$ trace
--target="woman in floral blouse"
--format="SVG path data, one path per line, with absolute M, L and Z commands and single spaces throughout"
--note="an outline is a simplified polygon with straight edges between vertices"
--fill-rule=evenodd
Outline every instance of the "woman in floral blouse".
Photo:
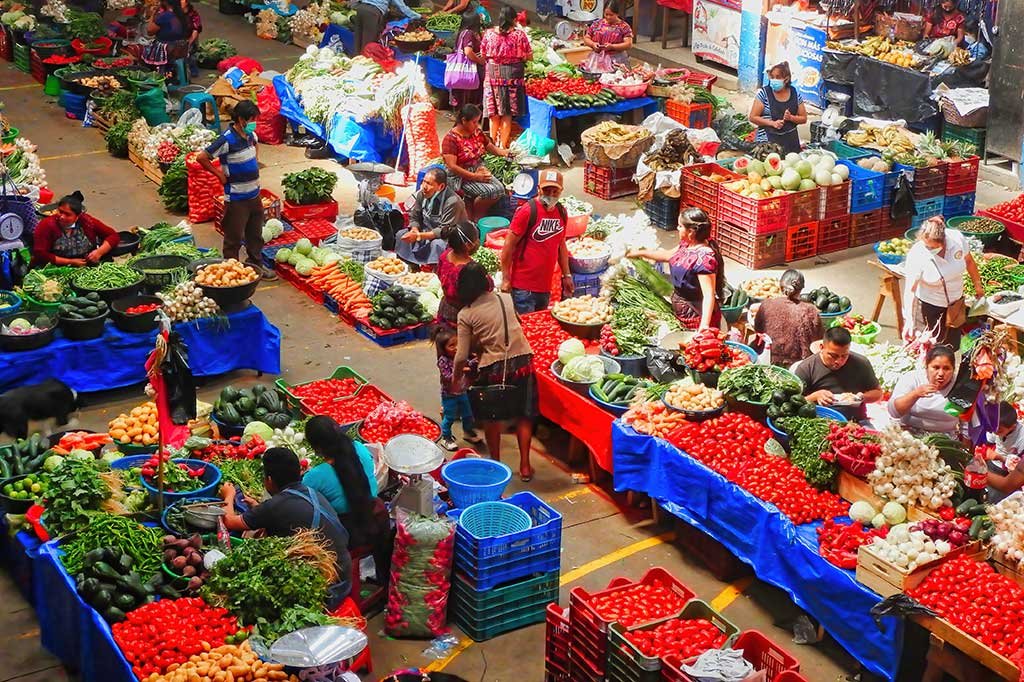
M 498 149 L 480 128 L 481 110 L 474 104 L 465 104 L 458 113 L 455 125 L 444 137 L 441 144 L 441 151 L 448 173 L 450 186 L 466 201 L 467 209 L 474 220 L 487 215 L 490 208 L 507 193 L 503 184 L 493 177 L 482 161 L 485 152 L 507 157 L 508 149 Z
M 593 50 L 583 65 L 583 70 L 592 73 L 604 73 L 614 71 L 617 66 L 627 66 L 629 61 L 628 51 L 633 43 L 633 35 L 631 27 L 619 17 L 619 5 L 617 0 L 609 0 L 605 5 L 603 18 L 589 25 L 582 43 Z
M 525 77 L 525 63 L 532 58 L 532 49 L 525 33 L 516 26 L 516 13 L 510 6 L 504 6 L 500 14 L 498 27 L 485 32 L 481 42 L 481 52 L 486 61 L 483 97 L 485 114 L 489 121 L 491 136 L 502 149 L 509 149 L 512 120 L 526 113 Z
M 955 0 L 944 0 L 935 9 L 931 17 L 925 24 L 924 36 L 935 39 L 954 36 L 956 46 L 960 45 L 964 37 L 964 24 L 967 18 L 958 8 Z

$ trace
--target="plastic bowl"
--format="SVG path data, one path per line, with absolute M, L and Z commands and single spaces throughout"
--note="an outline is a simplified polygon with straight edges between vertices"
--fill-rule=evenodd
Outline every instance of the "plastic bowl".
M 122 287 L 110 289 L 91 289 L 82 287 L 72 284 L 72 289 L 81 296 L 90 293 L 97 293 L 103 300 L 109 304 L 120 299 L 139 294 L 142 290 L 145 284 L 145 278 L 140 274 L 138 281 L 130 285 Z
M 620 97 L 626 99 L 641 97 L 645 95 L 650 82 L 646 82 L 636 85 L 616 85 L 604 84 L 603 87 L 607 88 Z
M 527 530 L 532 527 L 532 519 L 526 511 L 510 503 L 497 501 L 488 501 L 475 504 L 463 510 L 458 518 L 458 525 L 477 539 L 498 537 Z
M 597 397 L 594 392 L 594 384 L 591 384 L 588 390 L 588 394 L 591 399 L 606 410 L 617 416 L 620 416 L 630 409 L 628 404 L 616 404 L 607 402 Z
M 996 242 L 1006 230 L 1005 224 L 997 219 L 986 217 L 987 219 L 1001 224 L 1001 229 L 995 232 L 986 232 L 982 233 L 969 231 L 961 228 L 960 226 L 968 221 L 979 218 L 980 216 L 971 215 L 973 216 L 960 216 L 951 218 L 946 221 L 947 228 L 959 230 L 963 235 L 977 239 L 986 245 L 990 245 Z
M 648 373 L 646 356 L 614 356 L 607 353 L 602 349 L 599 354 L 604 358 L 613 360 L 620 365 L 620 372 L 624 374 L 636 377 L 646 377 Z
M 206 497 L 215 492 L 221 478 L 220 469 L 214 465 L 202 460 L 192 459 L 173 459 L 171 463 L 186 463 L 190 468 L 205 467 L 205 470 L 200 479 L 205 485 L 195 490 L 184 492 L 163 492 L 166 501 L 174 501 Z M 143 487 L 152 495 L 158 494 L 157 488 L 143 477 L 142 482 Z
M 498 461 L 473 457 L 449 462 L 442 467 L 441 476 L 448 488 L 450 497 L 457 508 L 464 509 L 481 502 L 495 501 L 500 499 L 511 478 L 512 472 L 510 467 Z
M 738 321 L 749 304 L 749 300 L 740 306 L 726 307 L 719 308 L 723 317 L 728 324 L 734 324 Z
M 852 311 L 852 304 L 845 309 L 834 313 L 829 313 L 819 312 L 819 317 L 823 320 L 830 320 L 838 318 L 844 316 L 848 314 Z
M 873 248 L 879 261 L 884 264 L 889 265 L 896 265 L 901 263 L 905 260 L 905 256 L 896 254 L 884 253 L 879 250 L 880 244 L 883 242 L 879 242 L 874 244 Z
M 114 257 L 136 253 L 139 249 L 141 241 L 137 233 L 126 231 L 119 231 L 120 243 L 109 252 L 109 256 Z
M 563 366 L 560 360 L 555 360 L 551 366 L 551 373 L 562 383 L 580 395 L 589 395 L 590 386 L 596 382 L 575 382 L 563 378 L 561 374 Z M 621 368 L 617 361 L 610 358 L 598 355 L 604 364 L 605 370 L 605 375 L 616 373 L 620 373 Z
M 35 500 L 31 499 L 22 500 L 12 498 L 0 493 L 0 505 L 7 514 L 15 515 L 24 514 L 35 504 Z M 32 474 L 24 474 L 6 479 L 1 482 L 4 485 L 17 482 Z
M 487 216 L 479 219 L 477 225 L 481 240 L 486 240 L 487 235 L 493 231 L 507 229 L 510 224 L 510 220 L 502 216 Z
M 108 310 L 101 315 L 87 319 L 79 319 L 59 317 L 59 327 L 62 334 L 66 339 L 78 341 L 93 339 L 101 337 L 104 332 L 106 321 L 109 315 L 109 307 Z
M 23 302 L 21 297 L 16 292 L 5 290 L 0 290 L 0 315 L 8 315 L 17 312 L 21 307 Z
M 851 340 L 855 343 L 862 345 L 873 345 L 875 342 L 881 330 L 881 326 L 876 322 L 871 321 L 865 326 L 869 331 L 859 334 L 855 334 L 851 332 Z M 835 318 L 830 325 L 830 327 L 840 326 L 840 318 Z
M 58 321 L 55 315 L 39 312 L 18 312 L 0 317 L 0 326 L 5 326 L 17 319 L 22 318 L 33 324 L 39 316 L 45 315 L 51 320 L 51 326 L 37 333 L 24 336 L 0 334 L 0 349 L 8 352 L 17 351 L 34 350 L 45 346 L 53 341 Z
M 568 217 L 566 225 L 566 238 L 574 238 L 582 236 L 585 232 L 589 222 L 590 214 L 582 214 Z
M 110 305 L 110 316 L 115 326 L 122 331 L 128 333 L 145 333 L 155 330 L 158 325 L 157 320 L 158 310 L 140 314 L 129 315 L 124 311 L 129 308 L 148 303 L 159 303 L 162 307 L 163 301 L 159 297 L 147 295 L 134 295 L 116 300 Z
M 694 422 L 704 421 L 718 416 L 722 414 L 726 408 L 726 404 L 723 400 L 723 404 L 716 408 L 710 410 L 698 411 L 694 411 L 675 407 L 662 397 L 662 402 L 670 411 L 682 413 L 688 421 L 696 421 Z

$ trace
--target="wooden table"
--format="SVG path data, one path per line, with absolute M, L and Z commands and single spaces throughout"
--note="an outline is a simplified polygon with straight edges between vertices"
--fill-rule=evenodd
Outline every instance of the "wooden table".
M 963 682 L 986 682 L 990 680 L 1011 680 L 1015 682 L 1020 679 L 1020 670 L 1009 660 L 988 647 L 980 641 L 940 618 L 919 615 L 911 617 L 913 621 L 931 633 L 926 668 L 921 682 L 942 682 L 944 674 L 948 674 Z
M 879 290 L 871 320 L 877 322 L 887 297 L 892 299 L 895 309 L 897 328 L 901 334 L 904 326 L 902 295 L 903 275 L 891 269 L 877 260 L 873 260 L 868 263 L 881 270 L 882 274 L 880 280 Z

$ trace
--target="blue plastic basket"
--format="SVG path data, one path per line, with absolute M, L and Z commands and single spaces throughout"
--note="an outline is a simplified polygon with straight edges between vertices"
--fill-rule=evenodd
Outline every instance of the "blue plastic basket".
M 532 521 L 529 515 L 519 507 L 505 502 L 495 501 L 477 503 L 464 510 L 459 517 L 458 526 L 478 538 L 491 538 L 504 536 L 529 529 L 532 525 Z
M 819 312 L 819 316 L 822 320 L 826 321 L 840 317 L 849 314 L 852 310 L 852 304 L 845 309 L 834 313 L 827 313 Z M 828 326 L 827 324 L 823 324 L 823 326 Z
M 480 458 L 467 458 L 446 463 L 440 472 L 448 488 L 452 501 L 457 508 L 466 509 L 475 503 L 499 500 L 511 478 L 512 472 L 510 467 L 498 461 Z
M 881 208 L 883 204 L 884 188 L 884 174 L 862 168 L 854 161 L 842 159 L 837 161 L 837 165 L 842 165 L 848 168 L 851 183 L 850 200 L 850 213 L 854 214 L 867 212 Z
M 911 224 L 911 229 L 916 229 L 920 227 L 924 221 L 932 217 L 941 216 L 943 212 L 944 202 L 945 198 L 942 196 L 916 201 L 914 203 L 916 214 L 912 217 Z
M 898 254 L 882 253 L 879 249 L 880 242 L 874 244 L 873 248 L 879 261 L 884 264 L 893 265 L 901 263 L 905 260 L 905 256 L 897 255 Z
M 816 416 L 820 418 L 830 419 L 842 423 L 847 423 L 848 419 L 842 414 L 834 409 L 822 406 L 816 407 Z M 767 418 L 766 423 L 778 442 L 784 446 L 788 446 L 789 438 L 788 433 L 777 427 L 771 418 Z
M 474 533 L 472 528 L 466 527 L 461 523 L 457 525 L 456 548 L 466 554 L 474 557 L 477 565 L 484 568 L 497 563 L 533 553 L 560 548 L 562 521 L 562 515 L 531 492 L 523 491 L 508 498 L 502 503 L 517 507 L 525 513 L 531 522 L 525 529 L 499 536 L 485 536 Z
M 129 663 L 113 638 L 110 626 L 94 609 L 88 608 L 83 611 L 83 622 L 81 626 L 83 640 L 80 675 L 83 682 L 135 682 L 136 678 Z
M 22 305 L 22 299 L 15 292 L 7 290 L 0 290 L 0 316 L 5 315 L 12 314 L 18 311 Z
M 214 465 L 202 460 L 192 459 L 174 459 L 171 463 L 184 463 L 192 468 L 205 467 L 205 471 L 200 478 L 205 485 L 195 490 L 184 492 L 163 492 L 165 501 L 170 502 L 201 497 L 208 497 L 215 492 L 221 478 L 220 469 Z M 157 488 L 143 478 L 142 483 L 143 487 L 154 496 L 158 493 Z

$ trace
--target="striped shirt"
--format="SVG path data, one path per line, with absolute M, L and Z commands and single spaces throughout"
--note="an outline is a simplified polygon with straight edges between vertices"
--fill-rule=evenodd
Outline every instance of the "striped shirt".
M 768 86 L 760 88 L 755 99 L 763 104 L 763 112 L 760 116 L 768 120 L 773 120 L 771 108 L 767 93 Z M 765 128 L 759 126 L 757 130 L 755 138 L 756 142 L 761 143 L 768 142 L 767 132 Z M 802 98 L 795 87 L 790 87 L 791 98 L 795 98 L 797 106 L 802 103 Z
M 258 197 L 260 190 L 258 164 L 256 154 L 255 139 L 252 135 L 240 136 L 233 127 L 229 127 L 206 148 L 206 152 L 219 160 L 228 180 L 224 185 L 226 201 L 242 201 Z

